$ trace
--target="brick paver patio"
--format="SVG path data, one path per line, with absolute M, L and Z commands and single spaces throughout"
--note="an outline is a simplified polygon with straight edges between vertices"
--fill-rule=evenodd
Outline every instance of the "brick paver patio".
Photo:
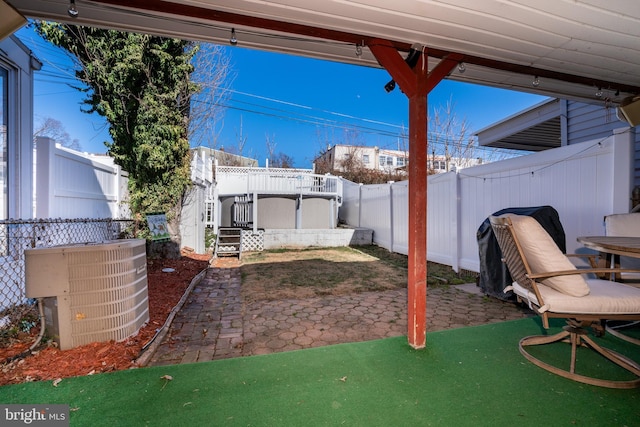
M 176 315 L 167 334 L 151 347 L 148 365 L 178 364 L 294 350 L 348 342 L 362 341 L 406 335 L 407 325 L 406 307 L 407 303 L 406 289 L 338 296 L 317 297 L 301 300 L 288 299 L 276 301 L 266 301 L 244 304 L 240 292 L 241 279 L 239 266 L 225 268 L 209 267 L 204 278 L 196 284 L 183 306 Z M 431 331 L 512 320 L 530 316 L 530 312 L 511 303 L 464 291 L 454 285 L 427 289 L 427 331 Z

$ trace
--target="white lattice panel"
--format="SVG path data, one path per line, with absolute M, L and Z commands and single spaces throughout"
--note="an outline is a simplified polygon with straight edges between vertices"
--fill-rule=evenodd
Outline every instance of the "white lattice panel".
M 260 230 L 256 233 L 253 232 L 253 230 L 242 230 L 242 251 L 248 251 L 246 252 L 257 251 L 264 251 L 264 231 Z

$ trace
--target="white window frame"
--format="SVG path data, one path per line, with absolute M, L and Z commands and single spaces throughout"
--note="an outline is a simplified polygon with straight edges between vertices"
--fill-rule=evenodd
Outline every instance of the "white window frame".
M 13 185 L 15 166 L 14 162 L 17 136 L 17 128 L 18 124 L 16 111 L 19 107 L 16 97 L 16 86 L 15 82 L 17 73 L 17 69 L 2 58 L 0 58 L 0 69 L 6 73 L 6 87 L 2 89 L 6 91 L 6 100 L 7 104 L 2 107 L 6 109 L 6 150 L 5 156 L 6 168 L 6 174 L 4 177 L 5 182 L 2 195 L 4 199 L 0 206 L 3 206 L 0 210 L 0 219 L 7 219 L 12 217 L 12 208 L 15 199 L 15 195 L 13 189 Z
M 8 175 L 7 179 L 8 189 L 8 217 L 18 219 L 33 219 L 34 206 L 33 175 L 34 168 L 33 161 L 34 156 L 33 141 L 33 72 L 41 66 L 39 62 L 23 44 L 13 36 L 0 40 L 0 67 L 8 71 L 8 82 L 7 93 L 8 97 L 7 142 L 8 157 L 7 161 Z
M 3 199 L 0 203 L 0 219 L 9 219 L 9 190 L 9 169 L 8 165 L 9 149 L 9 142 L 11 137 L 9 133 L 12 126 L 9 126 L 10 107 L 9 107 L 11 98 L 9 94 L 9 80 L 10 70 L 5 67 L 2 60 L 0 63 L 0 73 L 6 74 L 6 81 L 4 81 L 4 75 L 0 82 L 5 83 L 4 87 L 0 88 L 0 95 L 6 95 L 6 105 L 2 105 L 2 111 L 4 111 L 6 116 L 6 124 L 4 120 L 5 116 L 1 118 L 0 126 L 6 125 L 5 133 L 6 143 L 4 156 L 0 155 L 0 159 L 4 157 L 3 161 L 6 162 L 5 171 L 0 180 L 2 195 Z M 8 253 L 8 239 L 5 238 L 8 236 L 8 226 L 3 224 L 0 232 L 0 236 L 6 237 L 0 241 L 0 256 L 6 257 Z M 3 96 L 0 96 L 0 102 L 4 102 Z

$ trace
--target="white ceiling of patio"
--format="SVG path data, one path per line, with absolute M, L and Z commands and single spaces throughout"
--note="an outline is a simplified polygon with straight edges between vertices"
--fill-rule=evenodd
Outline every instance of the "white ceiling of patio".
M 453 53 L 462 54 L 466 72 L 455 70 L 448 77 L 456 80 L 590 102 L 619 101 L 632 94 L 640 93 L 640 3 L 624 0 L 364 0 L 355 1 L 341 0 L 101 0 L 92 1 L 76 0 L 79 16 L 72 20 L 67 13 L 70 0 L 6 0 L 26 16 L 103 27 L 139 31 L 224 44 L 229 42 L 231 27 L 235 28 L 239 46 L 289 53 L 343 62 L 380 67 L 366 46 L 360 56 L 356 55 L 356 45 L 375 43 L 375 39 L 390 40 L 404 55 L 415 42 L 428 49 L 430 69 L 439 59 Z M 532 85 L 536 75 L 540 85 Z

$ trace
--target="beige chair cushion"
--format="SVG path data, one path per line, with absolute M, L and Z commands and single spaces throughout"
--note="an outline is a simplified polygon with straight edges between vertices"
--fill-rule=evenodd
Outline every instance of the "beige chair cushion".
M 587 279 L 591 294 L 583 297 L 572 297 L 543 285 L 538 286 L 541 295 L 546 305 L 540 308 L 541 312 L 547 311 L 557 313 L 580 314 L 602 314 L 605 319 L 606 315 L 621 314 L 636 314 L 640 312 L 640 289 L 617 282 L 597 279 Z M 517 283 L 513 283 L 513 291 L 522 298 L 538 306 L 540 306 L 534 293 L 521 286 Z
M 614 214 L 605 216 L 605 232 L 607 236 L 640 237 L 640 213 L 628 213 L 626 214 Z M 619 259 L 620 267 L 627 269 L 635 269 L 640 270 L 640 258 L 636 258 L 621 256 Z M 632 280 L 636 282 L 640 281 L 640 273 L 621 273 L 621 278 L 625 280 Z
M 640 237 L 640 213 L 629 213 L 627 214 L 617 214 L 607 215 L 605 218 L 605 232 L 607 236 L 617 236 Z
M 540 273 L 569 270 L 577 270 L 576 266 L 570 262 L 558 247 L 552 238 L 540 224 L 533 217 L 510 214 L 504 214 L 510 217 L 517 237 L 532 273 Z M 560 276 L 542 280 L 541 283 L 567 295 L 581 297 L 589 294 L 589 286 L 581 274 L 566 276 Z

